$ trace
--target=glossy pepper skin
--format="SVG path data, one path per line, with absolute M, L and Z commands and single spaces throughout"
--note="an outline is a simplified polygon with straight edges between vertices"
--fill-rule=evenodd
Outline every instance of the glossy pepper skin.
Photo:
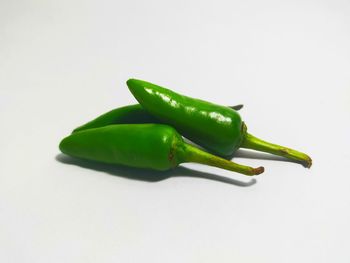
M 195 162 L 210 165 L 248 175 L 254 175 L 262 173 L 264 171 L 263 167 L 254 168 L 238 164 L 213 155 L 184 142 L 180 134 L 173 128 L 169 126 L 160 124 L 121 124 L 119 125 L 110 125 L 103 127 L 89 129 L 71 134 L 62 140 L 59 147 L 62 152 L 68 155 L 80 158 L 113 164 L 123 165 L 131 167 L 144 168 L 165 171 L 176 167 L 180 164 L 186 162 Z
M 247 132 L 247 127 L 242 121 L 238 112 L 230 108 L 205 101 L 185 96 L 157 85 L 145 81 L 134 79 L 128 79 L 127 84 L 131 92 L 144 109 L 148 111 L 153 116 L 165 123 L 171 125 L 175 128 L 183 135 L 194 142 L 206 148 L 216 154 L 225 157 L 230 157 L 240 147 L 253 149 L 278 155 L 301 162 L 306 166 L 310 167 L 312 163 L 311 157 L 301 152 L 282 146 L 270 143 L 257 138 Z
M 238 112 L 228 107 L 215 104 L 209 102 L 188 97 L 151 83 L 142 80 L 130 79 L 127 84 L 131 92 L 141 105 L 152 115 L 166 123 L 173 126 L 183 135 L 194 142 L 204 147 L 221 156 L 231 156 L 239 146 L 242 140 L 242 121 Z
M 80 126 L 73 130 L 73 133 L 88 129 L 101 127 L 114 124 L 132 124 L 155 123 L 161 123 L 161 121 L 150 114 L 145 110 L 144 110 L 140 104 L 133 104 L 135 105 L 130 105 L 114 109 L 105 113 L 90 121 L 85 124 Z M 235 106 L 230 106 L 230 108 L 238 110 L 244 106 L 240 104 Z

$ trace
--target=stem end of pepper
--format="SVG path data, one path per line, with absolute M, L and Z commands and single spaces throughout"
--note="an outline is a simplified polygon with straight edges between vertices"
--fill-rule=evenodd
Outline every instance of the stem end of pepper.
M 260 174 L 264 172 L 264 167 L 259 167 L 255 168 L 248 166 L 239 164 L 231 161 L 211 154 L 189 144 L 185 143 L 184 144 L 183 150 L 180 152 L 182 156 L 182 162 L 191 162 L 204 164 L 239 173 L 249 176 L 252 176 Z
M 304 165 L 305 165 L 306 168 L 310 168 L 312 165 L 312 160 L 308 155 L 307 158 Z
M 245 148 L 251 149 L 264 152 L 269 153 L 287 158 L 295 161 L 301 164 L 307 168 L 310 168 L 312 165 L 312 159 L 306 154 L 290 148 L 275 144 L 262 140 L 246 132 L 246 127 L 243 123 L 242 127 L 243 131 L 242 130 L 243 135 L 243 139 L 240 147 Z
M 253 171 L 254 175 L 258 175 L 264 172 L 265 168 L 264 170 L 264 167 L 260 166 L 261 167 L 254 168 Z

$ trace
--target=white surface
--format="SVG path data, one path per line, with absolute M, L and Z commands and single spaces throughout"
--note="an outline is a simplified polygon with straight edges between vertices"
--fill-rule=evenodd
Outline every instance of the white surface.
M 277 262 L 350 262 L 349 246 L 350 194 L 349 153 L 350 73 L 350 2 L 346 0 L 309 1 L 28 1 L 1 0 L 0 8 L 0 262 Z M 147 182 L 124 177 L 133 172 L 117 170 L 114 177 L 106 171 L 61 163 L 57 145 L 73 128 L 110 109 L 135 102 L 124 83 L 131 76 L 166 86 L 181 93 L 223 104 L 246 104 L 241 113 L 251 133 L 268 140 L 305 151 L 313 157 L 314 164 L 310 171 L 297 164 L 283 161 L 246 158 L 235 158 L 241 163 L 255 166 L 264 165 L 267 171 L 256 178 L 256 183 L 246 187 L 192 176 L 201 176 L 183 168 L 173 171 L 173 177 L 157 182 Z M 238 174 L 198 165 L 184 165 L 207 173 L 246 182 L 251 179 Z

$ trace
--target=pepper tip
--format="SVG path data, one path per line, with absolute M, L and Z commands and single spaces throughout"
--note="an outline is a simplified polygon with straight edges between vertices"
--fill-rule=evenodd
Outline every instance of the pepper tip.
M 127 80 L 126 83 L 129 87 L 130 84 L 134 84 L 132 83 L 136 80 L 133 78 L 131 78 Z

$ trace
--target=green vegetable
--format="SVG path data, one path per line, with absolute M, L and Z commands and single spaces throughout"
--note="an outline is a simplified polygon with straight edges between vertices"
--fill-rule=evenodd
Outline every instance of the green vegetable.
M 167 124 L 172 126 L 183 135 L 194 142 L 206 148 L 216 154 L 225 157 L 231 156 L 240 147 L 247 148 L 267 152 L 301 162 L 309 168 L 313 162 L 308 155 L 289 148 L 266 142 L 255 137 L 247 132 L 247 128 L 237 111 L 227 107 L 196 99 L 181 95 L 170 90 L 145 81 L 134 79 L 129 79 L 127 84 L 131 92 L 144 109 L 156 118 Z
M 164 171 L 175 167 L 182 163 L 189 162 L 194 162 L 217 167 L 233 171 L 247 175 L 257 175 L 264 171 L 263 167 L 254 168 L 238 164 L 216 156 L 201 150 L 183 141 L 182 137 L 177 133 L 175 129 L 169 126 L 160 124 L 121 124 L 119 125 L 110 125 L 103 127 L 90 129 L 74 133 L 63 139 L 59 146 L 61 151 L 66 154 L 72 156 L 106 163 L 123 165 L 132 167 L 145 168 Z
M 87 123 L 73 130 L 73 133 L 76 132 L 88 129 L 101 127 L 113 124 L 131 124 L 154 123 L 161 123 L 160 121 L 151 115 L 145 110 L 141 107 L 140 103 L 135 105 L 130 105 L 119 108 L 114 109 L 108 112 L 101 115 Z M 238 105 L 234 106 L 229 106 L 232 108 L 237 110 L 241 109 L 244 105 Z

